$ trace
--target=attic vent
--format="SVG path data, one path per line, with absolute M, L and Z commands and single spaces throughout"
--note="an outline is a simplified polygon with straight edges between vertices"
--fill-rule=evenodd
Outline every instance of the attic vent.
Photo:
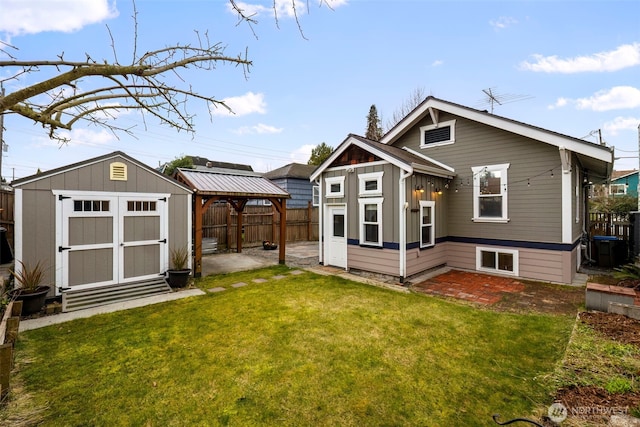
M 110 164 L 110 180 L 124 181 L 128 180 L 127 179 L 127 165 L 123 163 L 119 162 L 115 162 Z

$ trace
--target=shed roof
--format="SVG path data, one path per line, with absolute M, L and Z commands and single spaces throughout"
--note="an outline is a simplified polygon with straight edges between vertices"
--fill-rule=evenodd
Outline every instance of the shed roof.
M 217 196 L 264 199 L 276 197 L 279 198 L 290 198 L 290 194 L 272 182 L 256 173 L 251 174 L 246 172 L 234 173 L 221 173 L 206 171 L 179 168 L 177 174 L 177 178 L 193 189 L 199 195 Z
M 185 190 L 191 191 L 190 189 L 182 183 L 135 159 L 120 151 L 116 151 L 111 153 L 61 167 L 15 180 L 10 184 L 14 187 L 18 187 L 36 181 L 50 177 L 76 169 L 82 168 L 87 166 L 107 160 L 119 158 L 120 159 L 126 160 L 149 172 L 157 177 Z
M 289 164 L 263 174 L 264 177 L 269 179 L 290 178 L 294 178 L 308 180 L 317 167 L 316 165 L 308 165 L 297 163 L 291 163 Z

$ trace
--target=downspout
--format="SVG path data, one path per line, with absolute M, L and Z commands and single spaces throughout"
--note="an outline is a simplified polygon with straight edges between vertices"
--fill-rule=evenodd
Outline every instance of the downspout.
M 413 175 L 413 170 L 402 172 L 399 179 L 399 235 L 399 272 L 400 282 L 403 283 L 406 276 L 406 242 L 407 238 L 406 233 L 406 211 L 408 207 L 408 204 L 406 200 L 406 179 Z
M 318 221 L 319 245 L 318 249 L 319 259 L 319 264 L 323 266 L 323 244 L 324 236 L 323 217 L 324 203 L 322 189 L 322 179 L 319 179 L 314 182 L 318 184 Z

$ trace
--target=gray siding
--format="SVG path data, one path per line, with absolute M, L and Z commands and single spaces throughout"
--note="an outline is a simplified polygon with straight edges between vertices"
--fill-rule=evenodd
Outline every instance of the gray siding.
M 348 260 L 348 268 L 394 276 L 399 276 L 399 251 L 386 249 L 374 249 L 352 245 L 348 245 L 348 250 L 347 254 Z
M 271 179 L 271 181 L 286 191 L 291 194 L 291 199 L 287 200 L 287 208 L 308 208 L 308 203 L 312 201 L 312 188 L 315 184 L 307 180 L 292 178 L 279 178 L 277 179 Z
M 561 163 L 558 148 L 461 118 L 456 118 L 456 143 L 444 146 L 421 149 L 419 127 L 432 123 L 430 118 L 425 118 L 393 145 L 400 147 L 406 146 L 454 168 L 457 175 L 445 193 L 449 202 L 447 217 L 449 235 L 480 238 L 494 238 L 507 235 L 510 240 L 545 242 L 561 242 Z M 510 221 L 506 224 L 488 223 L 475 223 L 471 220 L 473 215 L 472 167 L 508 163 L 508 213 Z M 445 121 L 455 118 L 442 113 L 440 120 Z

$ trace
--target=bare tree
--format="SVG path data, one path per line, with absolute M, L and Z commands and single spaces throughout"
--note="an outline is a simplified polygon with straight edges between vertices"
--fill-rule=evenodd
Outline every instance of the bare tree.
M 422 86 L 414 90 L 393 113 L 391 119 L 388 120 L 386 124 L 386 129 L 388 130 L 394 127 L 398 123 L 412 111 L 421 103 L 426 99 L 425 90 Z
M 12 53 L 18 51 L 16 47 L 3 43 L 0 48 L 10 59 L 0 62 L 0 69 L 10 70 L 10 77 L 0 81 L 17 80 L 23 75 L 41 72 L 49 77 L 37 83 L 0 97 L 0 114 L 17 114 L 40 124 L 47 130 L 50 137 L 63 143 L 69 141 L 59 130 L 71 130 L 79 120 L 106 128 L 115 134 L 122 132 L 133 135 L 133 129 L 120 127 L 113 120 L 119 110 L 137 110 L 157 118 L 161 123 L 181 131 L 194 132 L 194 115 L 187 110 L 188 101 L 203 101 L 210 108 L 230 108 L 212 95 L 201 94 L 180 75 L 188 69 L 207 71 L 214 70 L 218 65 L 229 64 L 241 67 L 246 76 L 252 64 L 247 55 L 247 51 L 234 56 L 226 55 L 222 43 L 211 43 L 207 33 L 201 34 L 196 32 L 196 44 L 178 44 L 139 54 L 137 50 L 137 14 L 134 1 L 134 38 L 132 61 L 124 64 L 119 61 L 114 39 L 109 30 L 113 59 L 109 61 L 105 59 L 97 60 L 88 54 L 80 61 L 68 60 L 62 53 L 54 60 L 19 61 Z M 245 22 L 250 26 L 257 22 L 253 15 L 248 14 L 233 0 L 229 0 L 231 7 L 236 13 L 240 22 Z M 273 5 L 275 14 L 277 4 L 274 0 Z M 298 23 L 297 13 L 294 8 L 295 18 Z

